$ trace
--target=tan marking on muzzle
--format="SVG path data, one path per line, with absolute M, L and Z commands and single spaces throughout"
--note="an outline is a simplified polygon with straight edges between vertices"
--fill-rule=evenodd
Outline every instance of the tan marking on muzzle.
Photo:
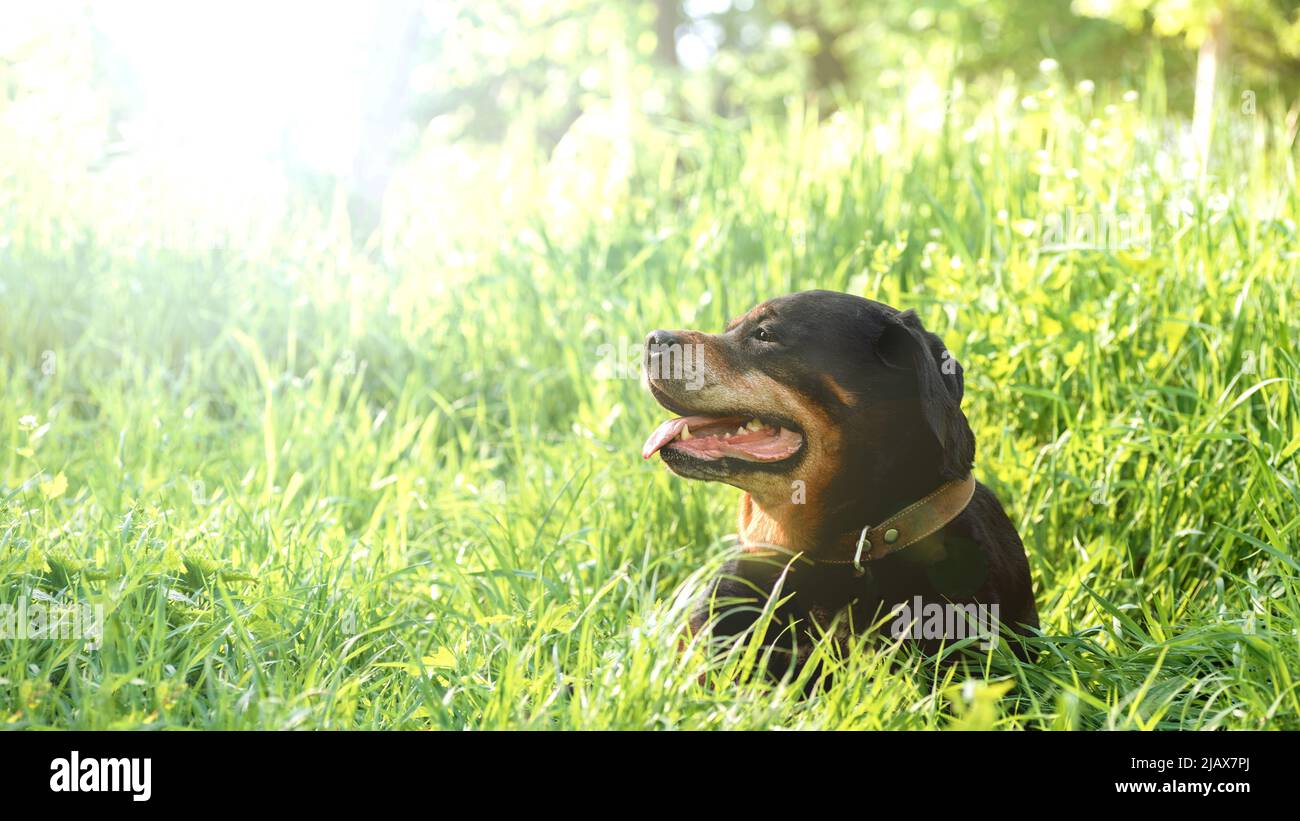
M 739 474 L 727 482 L 747 492 L 741 507 L 739 530 L 743 543 L 777 545 L 796 550 L 811 546 L 826 490 L 838 471 L 838 456 L 842 438 L 839 430 L 819 403 L 757 369 L 737 370 L 715 335 L 681 331 L 677 337 L 682 343 L 702 346 L 702 378 L 696 390 L 688 390 L 687 380 L 651 379 L 656 387 L 671 400 L 697 414 L 748 412 L 761 417 L 790 418 L 800 429 L 804 438 L 804 453 L 797 467 L 784 474 L 756 471 Z M 795 482 L 802 482 L 802 492 L 796 494 Z M 851 400 L 852 396 L 841 388 L 839 392 Z

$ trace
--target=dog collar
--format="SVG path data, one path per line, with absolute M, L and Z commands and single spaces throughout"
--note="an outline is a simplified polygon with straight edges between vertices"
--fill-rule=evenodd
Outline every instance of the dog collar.
M 947 482 L 930 494 L 896 513 L 877 525 L 869 525 L 856 532 L 854 558 L 845 560 L 824 559 L 809 557 L 812 561 L 822 564 L 851 564 L 858 575 L 866 573 L 863 561 L 875 561 L 897 552 L 935 533 L 954 519 L 967 507 L 973 496 L 976 484 L 973 475 L 969 474 L 964 478 Z

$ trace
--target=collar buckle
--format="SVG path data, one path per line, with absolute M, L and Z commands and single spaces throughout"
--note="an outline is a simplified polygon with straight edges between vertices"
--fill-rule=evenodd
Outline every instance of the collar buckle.
M 863 576 L 867 569 L 861 564 L 861 559 L 864 547 L 868 550 L 872 549 L 872 545 L 870 541 L 867 537 L 868 532 L 872 527 L 869 525 L 862 529 L 857 540 L 856 549 L 852 564 L 856 576 Z

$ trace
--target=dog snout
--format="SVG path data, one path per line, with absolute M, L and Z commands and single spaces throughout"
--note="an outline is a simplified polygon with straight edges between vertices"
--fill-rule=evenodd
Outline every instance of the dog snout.
M 691 331 L 669 330 L 655 330 L 648 334 L 645 341 L 645 356 L 646 376 L 649 381 L 665 388 L 695 390 L 701 387 L 703 378 L 702 367 L 703 352 L 699 334 Z
M 660 366 L 671 363 L 675 357 L 680 356 L 683 348 L 683 332 L 660 329 L 652 331 L 647 335 L 645 342 L 645 363 L 652 377 L 667 378 L 672 378 L 670 373 L 663 372 Z
M 645 339 L 645 358 L 646 374 L 652 381 L 671 377 L 671 370 L 662 366 L 670 358 L 674 346 L 680 347 L 679 337 L 674 331 L 658 329 L 650 332 Z

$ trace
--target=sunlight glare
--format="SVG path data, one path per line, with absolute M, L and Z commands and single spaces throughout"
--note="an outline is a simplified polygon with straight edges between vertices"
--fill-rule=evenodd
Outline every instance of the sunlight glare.
M 355 151 L 360 125 L 360 90 L 367 30 L 374 14 L 360 4 L 292 2 L 256 3 L 240 0 L 218 4 L 147 2 L 143 1 L 97 5 L 90 10 L 95 27 L 105 37 L 111 57 L 130 78 L 134 94 L 127 102 L 133 115 L 123 130 L 130 148 L 198 162 L 216 176 L 254 161 L 281 156 L 315 171 L 344 175 Z

